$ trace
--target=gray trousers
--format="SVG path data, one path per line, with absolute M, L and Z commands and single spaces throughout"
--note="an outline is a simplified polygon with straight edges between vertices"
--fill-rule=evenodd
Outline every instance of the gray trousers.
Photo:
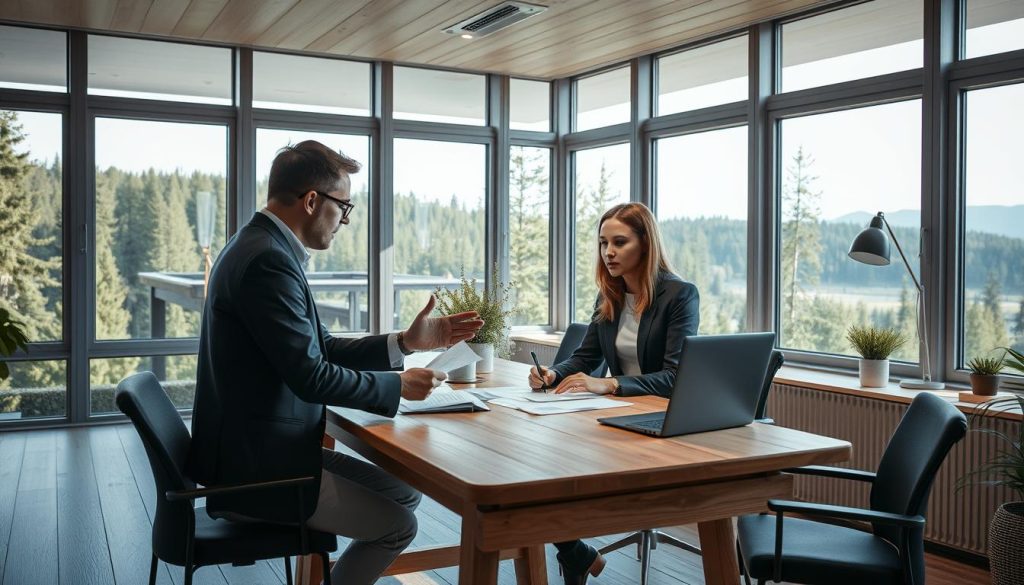
M 417 531 L 417 521 L 414 512 L 421 499 L 420 493 L 376 466 L 345 454 L 325 449 L 323 453 L 323 471 L 317 508 L 306 523 L 310 528 L 351 538 L 352 541 L 335 564 L 331 572 L 332 583 L 339 585 L 372 585 L 392 562 L 413 540 Z

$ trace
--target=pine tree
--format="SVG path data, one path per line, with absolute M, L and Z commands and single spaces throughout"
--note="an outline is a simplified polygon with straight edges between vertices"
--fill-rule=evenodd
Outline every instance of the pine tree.
M 789 324 L 783 328 L 787 331 L 796 330 L 796 303 L 798 294 L 802 291 L 802 284 L 813 284 L 818 282 L 821 267 L 820 258 L 821 247 L 818 203 L 822 193 L 813 189 L 817 178 L 809 172 L 815 161 L 800 146 L 790 166 L 787 170 L 788 180 L 783 188 L 782 199 L 783 208 L 782 247 L 781 253 L 782 269 L 781 285 L 785 320 Z M 787 343 L 801 345 L 798 341 L 792 340 Z
M 595 189 L 586 190 L 582 184 L 576 184 L 576 225 L 575 275 L 576 299 L 575 320 L 579 322 L 590 322 L 593 312 L 593 303 L 597 295 L 597 285 L 595 279 L 596 263 L 598 256 L 598 223 L 600 218 L 616 199 L 622 199 L 622 193 L 612 193 L 609 182 L 614 174 L 602 163 Z
M 516 296 L 515 303 L 520 312 L 513 317 L 513 324 L 529 324 L 546 323 L 548 316 L 548 299 L 549 281 L 548 258 L 549 242 L 548 225 L 549 203 L 547 170 L 544 161 L 548 151 L 528 149 L 524 147 L 512 147 L 510 160 L 509 213 L 509 269 L 511 277 L 516 283 L 515 292 Z

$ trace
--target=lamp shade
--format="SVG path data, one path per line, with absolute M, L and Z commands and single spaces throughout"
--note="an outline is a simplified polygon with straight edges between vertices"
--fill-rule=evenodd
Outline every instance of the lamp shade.
M 859 262 L 871 265 L 883 266 L 890 264 L 890 240 L 883 229 L 883 219 L 877 214 L 871 221 L 869 226 L 861 231 L 854 240 L 848 252 L 849 257 Z

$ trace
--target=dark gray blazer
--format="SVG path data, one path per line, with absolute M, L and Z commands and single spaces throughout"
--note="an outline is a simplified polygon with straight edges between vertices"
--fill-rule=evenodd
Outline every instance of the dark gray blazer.
M 620 396 L 652 394 L 667 397 L 671 396 L 682 347 L 683 337 L 696 334 L 699 322 L 699 293 L 695 286 L 670 273 L 662 272 L 657 281 L 654 300 L 640 317 L 637 341 L 637 352 L 642 376 L 624 376 L 618 361 L 615 346 L 621 312 L 617 312 L 615 321 L 599 320 L 596 310 L 580 347 L 568 359 L 552 367 L 557 374 L 556 383 L 566 376 L 579 372 L 592 372 L 604 359 L 612 375 L 620 382 Z
M 355 408 L 386 416 L 396 415 L 402 383 L 397 372 L 373 373 L 369 370 L 392 370 L 385 335 L 354 339 L 333 338 L 320 321 L 300 262 L 285 235 L 270 218 L 258 213 L 224 248 L 212 270 L 203 314 L 188 472 L 193 481 L 207 485 L 255 482 L 305 476 L 321 477 L 321 445 L 325 424 L 325 404 Z M 296 522 L 297 504 L 294 488 L 207 499 L 210 514 L 228 512 L 271 521 Z M 303 495 L 306 517 L 316 508 L 319 481 Z

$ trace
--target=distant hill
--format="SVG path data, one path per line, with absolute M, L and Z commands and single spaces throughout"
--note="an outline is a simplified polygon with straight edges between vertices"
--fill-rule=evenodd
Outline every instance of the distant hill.
M 1024 238 L 1024 205 L 1008 206 L 992 205 L 988 206 L 968 206 L 967 211 L 967 231 L 975 231 L 1015 238 Z M 919 223 L 920 212 L 915 210 L 900 210 L 892 212 L 885 212 L 886 219 L 894 227 L 915 227 Z M 866 212 L 853 212 L 827 221 L 831 223 L 854 223 L 866 227 L 874 214 Z

